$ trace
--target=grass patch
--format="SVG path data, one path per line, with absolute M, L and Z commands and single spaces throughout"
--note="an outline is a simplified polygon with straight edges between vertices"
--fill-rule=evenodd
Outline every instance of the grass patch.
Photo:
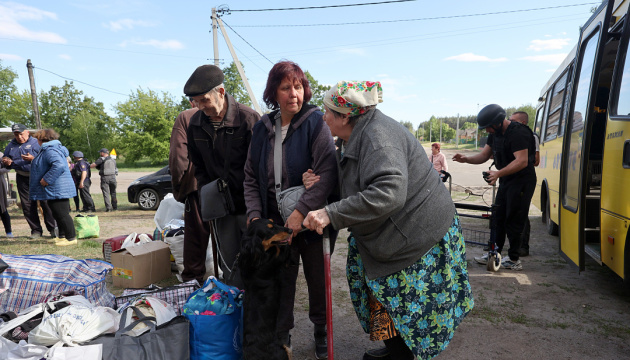
M 508 319 L 512 322 L 514 323 L 526 325 L 528 322 L 527 317 L 523 314 L 517 314 L 519 315 L 509 316 L 508 315 Z
M 548 327 L 554 328 L 565 329 L 569 328 L 570 325 L 566 323 L 555 321 L 557 322 L 553 322 L 549 323 Z

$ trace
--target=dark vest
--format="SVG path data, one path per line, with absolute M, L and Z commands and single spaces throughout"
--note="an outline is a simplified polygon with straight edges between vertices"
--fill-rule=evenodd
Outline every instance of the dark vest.
M 311 152 L 312 142 L 319 134 L 323 125 L 323 121 L 321 121 L 321 112 L 315 111 L 308 116 L 308 117 L 297 129 L 293 130 L 293 125 L 291 125 L 283 142 L 283 150 L 286 161 L 287 173 L 289 180 L 289 184 L 283 184 L 283 189 L 304 184 L 302 183 L 302 174 L 308 170 L 312 165 L 313 157 Z M 258 182 L 262 208 L 262 215 L 265 219 L 269 217 L 268 206 L 268 188 L 269 180 L 267 174 L 267 166 L 268 156 L 272 147 L 271 142 L 270 135 L 263 121 L 258 121 L 252 129 L 252 136 L 250 152 L 252 168 L 257 177 Z M 305 111 L 309 110 L 313 106 L 306 106 L 292 119 L 291 124 L 293 124 L 301 118 Z M 277 111 L 275 111 L 267 115 L 270 121 L 274 123 L 273 119 Z

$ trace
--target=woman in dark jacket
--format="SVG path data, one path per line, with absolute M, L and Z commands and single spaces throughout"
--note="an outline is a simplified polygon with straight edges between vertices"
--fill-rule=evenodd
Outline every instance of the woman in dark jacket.
M 250 149 L 245 167 L 245 195 L 248 222 L 255 221 L 259 218 L 269 218 L 293 230 L 291 249 L 292 265 L 284 272 L 279 316 L 277 326 L 279 339 L 289 345 L 289 332 L 294 326 L 293 312 L 299 263 L 301 257 L 309 292 L 309 317 L 315 326 L 316 358 L 326 358 L 326 309 L 322 236 L 313 231 L 305 231 L 301 233 L 304 216 L 310 211 L 322 207 L 337 182 L 337 171 L 334 142 L 329 129 L 323 121 L 323 114 L 316 106 L 307 104 L 312 95 L 307 78 L 297 64 L 285 60 L 274 65 L 269 74 L 263 97 L 265 103 L 274 110 L 254 125 Z M 282 143 L 282 161 L 281 190 L 302 185 L 302 174 L 310 169 L 321 176 L 321 180 L 303 193 L 295 209 L 284 222 L 279 212 L 276 199 L 274 169 L 275 129 L 278 125 L 281 129 Z
M 458 216 L 448 191 L 443 185 L 420 144 L 409 131 L 398 122 L 376 109 L 376 105 L 382 101 L 382 91 L 380 82 L 360 81 L 341 81 L 324 96 L 325 113 L 324 118 L 332 133 L 343 140 L 338 153 L 341 200 L 309 213 L 304 222 L 305 227 L 320 232 L 329 224 L 336 229 L 349 228 L 350 232 L 347 262 L 347 276 L 353 305 L 364 331 L 370 334 L 370 340 L 383 340 L 387 348 L 366 352 L 363 360 L 386 359 L 406 360 L 433 358 L 448 345 L 456 328 L 471 309 L 474 303 L 468 276 L 465 254 L 465 245 Z
M 69 213 L 70 209 L 69 199 L 76 196 L 76 191 L 67 161 L 68 151 L 58 139 L 60 135 L 52 129 L 44 129 L 39 131 L 34 135 L 41 147 L 41 152 L 32 160 L 30 177 L 29 196 L 31 200 L 47 201 L 53 216 L 58 225 L 60 234 L 64 234 L 65 239 L 54 239 L 57 246 L 77 245 L 76 234 L 72 218 Z

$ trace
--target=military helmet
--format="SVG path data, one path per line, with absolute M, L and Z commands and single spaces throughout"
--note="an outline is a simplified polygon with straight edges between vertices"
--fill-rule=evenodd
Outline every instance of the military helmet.
M 486 106 L 478 113 L 477 117 L 478 129 L 481 130 L 493 125 L 499 125 L 505 120 L 506 116 L 506 111 L 500 106 L 496 104 L 491 104 Z

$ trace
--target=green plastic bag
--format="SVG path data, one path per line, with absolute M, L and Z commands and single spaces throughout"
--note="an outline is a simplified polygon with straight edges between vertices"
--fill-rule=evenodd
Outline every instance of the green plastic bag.
M 86 238 L 99 237 L 100 227 L 99 228 L 98 216 L 94 215 L 87 215 L 78 214 L 74 219 L 74 225 L 76 232 L 77 238 L 81 239 Z

